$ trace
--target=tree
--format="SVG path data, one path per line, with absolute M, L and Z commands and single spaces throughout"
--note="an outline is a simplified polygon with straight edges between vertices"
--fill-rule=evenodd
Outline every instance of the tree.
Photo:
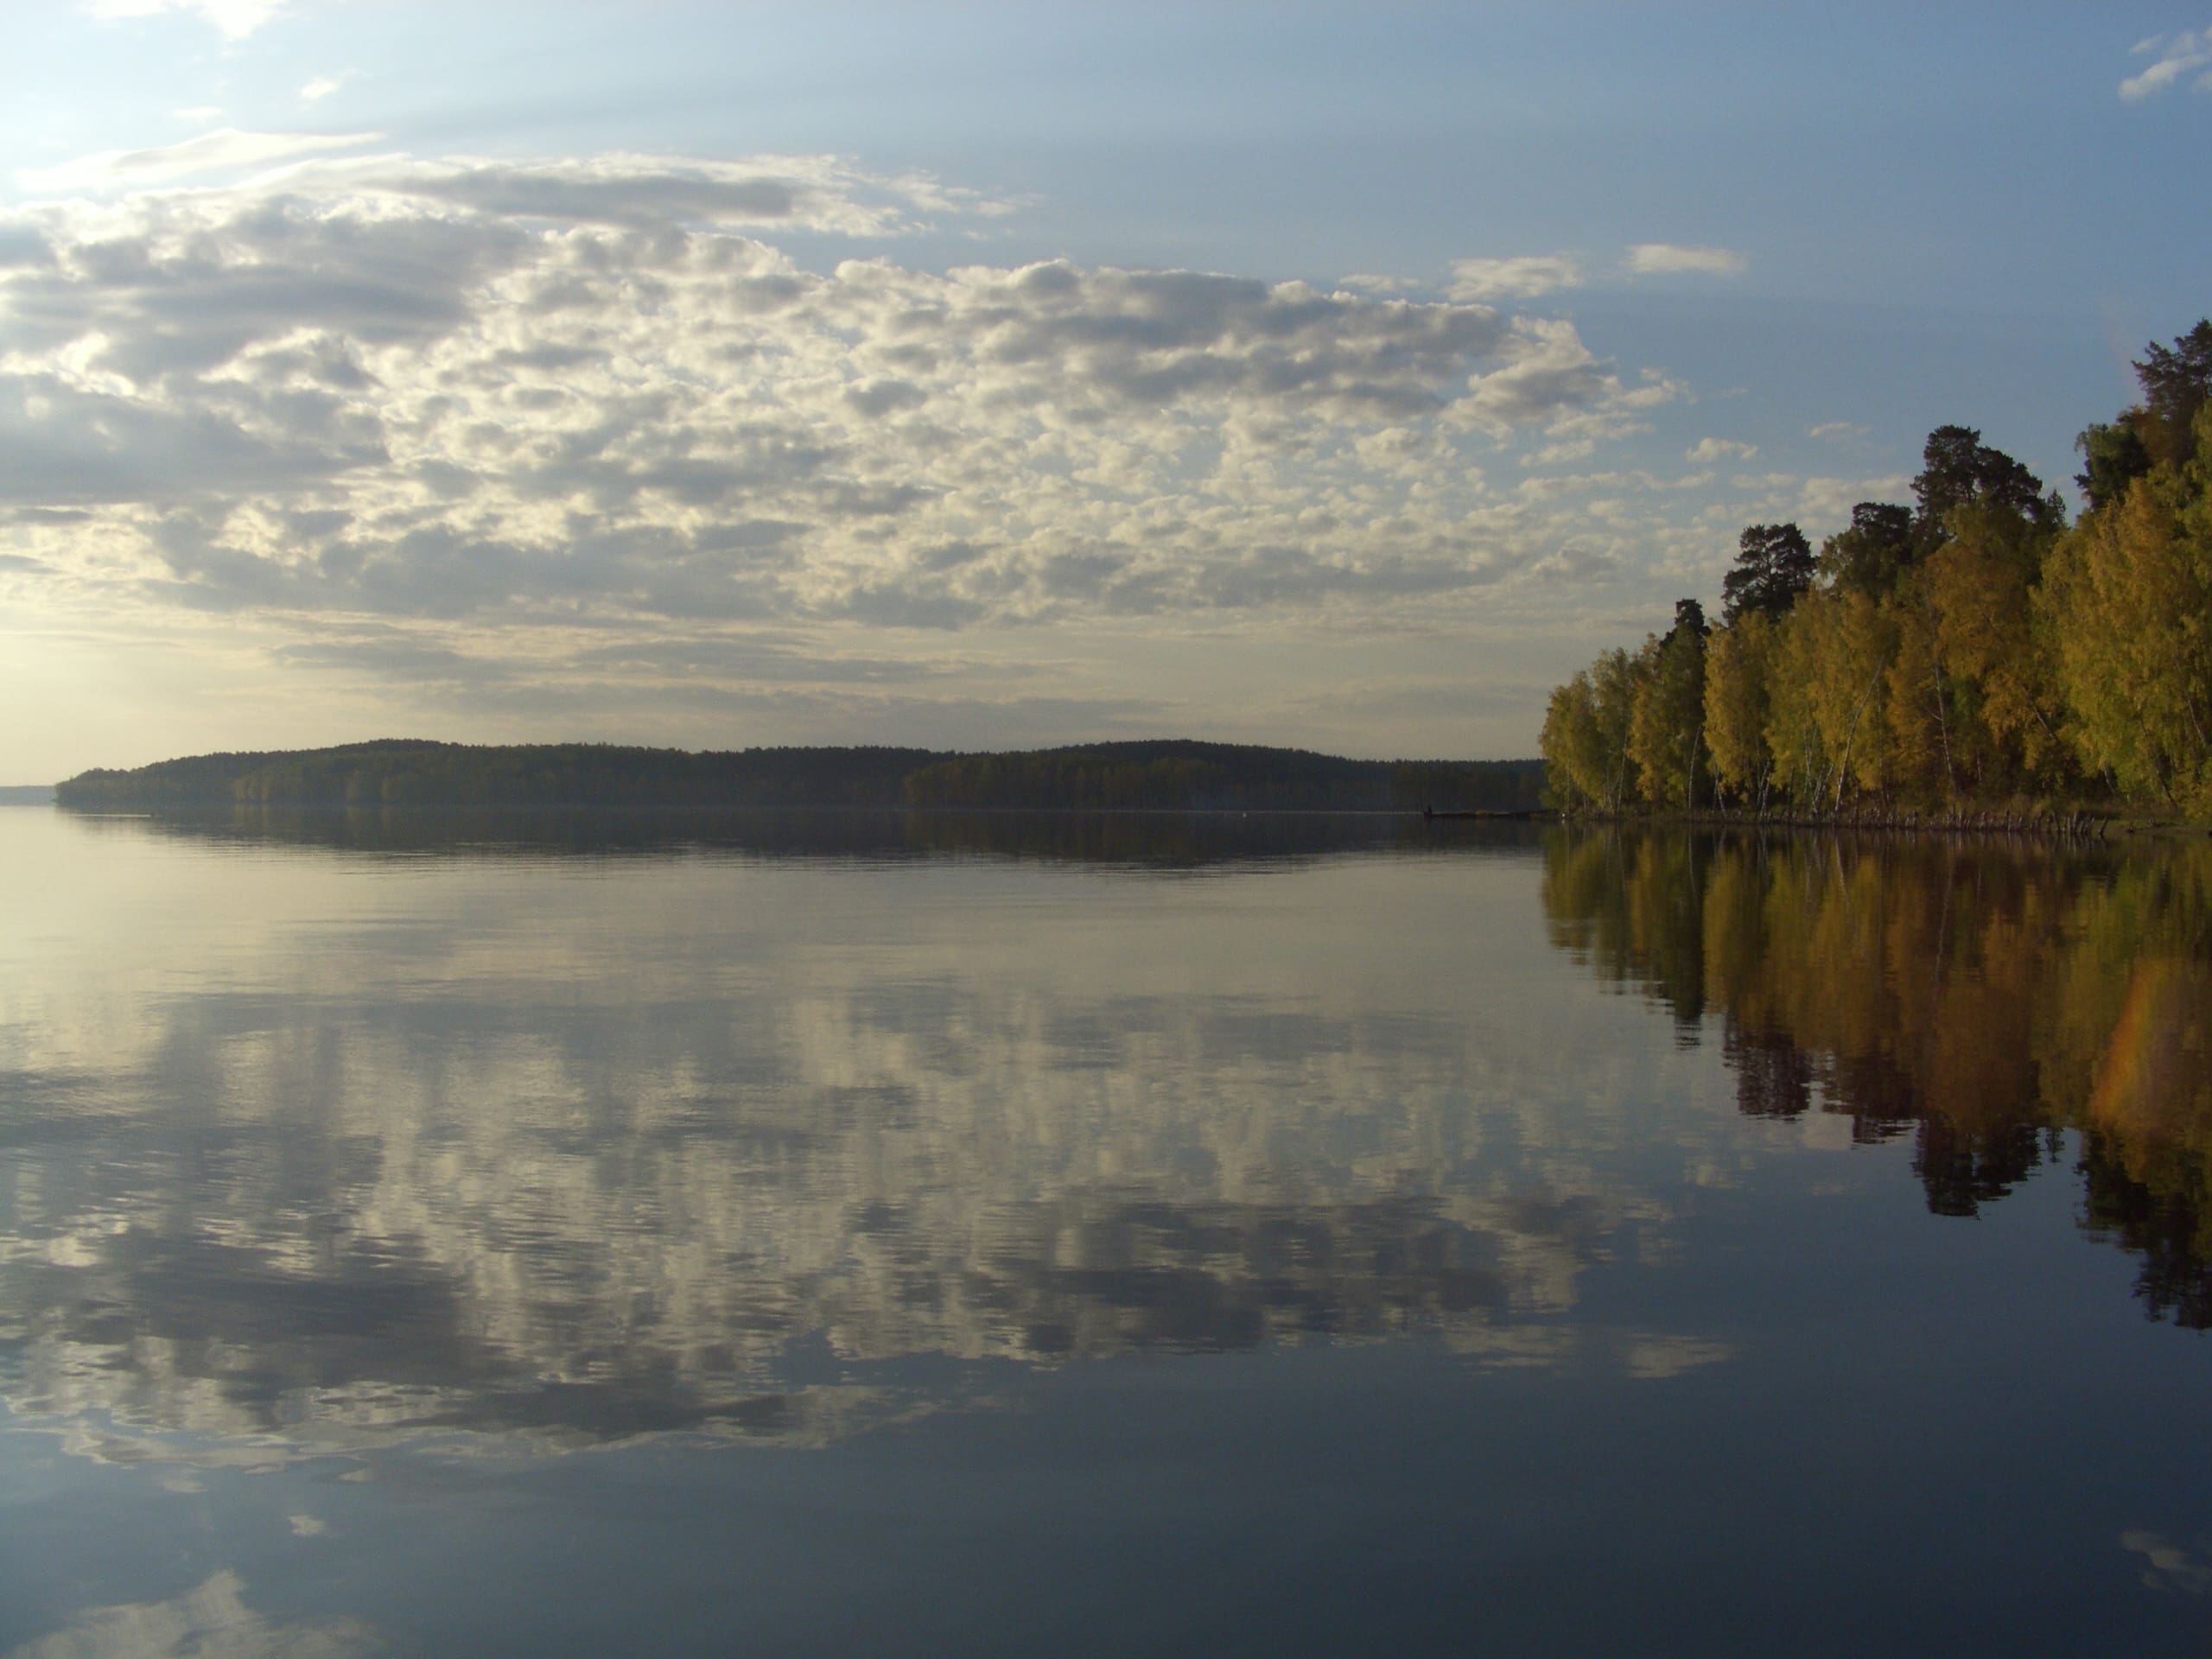
M 2179 469 L 2199 453 L 2195 423 L 2198 412 L 2212 397 L 2212 320 L 2201 320 L 2190 331 L 2177 338 L 2171 349 L 2154 343 L 2146 347 L 2146 358 L 2133 364 L 2144 396 L 2144 408 L 2165 441 L 2158 457 Z
M 1840 807 L 1854 789 L 1909 799 L 2074 791 L 2085 769 L 2116 791 L 2212 815 L 2212 318 L 2136 363 L 2143 402 L 2081 433 L 2085 517 L 2069 531 L 2064 502 L 2025 467 L 1959 424 L 1929 434 L 1910 506 L 1863 501 L 1815 560 L 1794 524 L 1750 525 L 1723 584 L 1723 626 L 1711 635 L 1694 601 L 1678 604 L 1674 628 L 1615 665 L 1628 715 L 1591 769 L 1603 779 L 1633 778 L 1635 790 L 1656 804 L 1695 804 L 1700 766 L 1709 766 L 1715 790 L 1764 805 L 1771 791 L 1809 806 Z M 1594 671 L 1586 696 L 1559 702 L 1560 733 L 1603 701 Z
M 1898 785 L 1916 794 L 1955 798 L 1958 776 L 1957 749 L 1953 735 L 1957 694 L 1944 667 L 1935 613 L 1927 599 L 1925 582 L 1910 581 L 1892 597 L 1891 611 L 1898 628 L 1897 651 L 1888 671 L 1886 714 L 1893 744 L 1893 771 Z
M 1540 735 L 1540 753 L 1547 766 L 1548 791 L 1553 804 L 1563 808 L 1605 805 L 1606 781 L 1611 770 L 1605 759 L 1597 716 L 1595 690 L 1587 669 L 1553 690 Z
M 1873 599 L 1858 593 L 1815 593 L 1808 595 L 1792 613 L 1792 644 L 1804 682 L 1804 698 L 1818 732 L 1834 804 L 1839 807 L 1851 785 L 1875 791 L 1886 786 L 1889 729 L 1882 705 L 1885 680 L 1897 645 L 1897 627 L 1887 610 Z
M 1764 810 L 1773 776 L 1774 759 L 1767 734 L 1771 709 L 1770 678 L 1776 627 L 1764 611 L 1750 610 L 1710 636 L 1706 662 L 1705 730 L 1716 781 Z
M 2091 512 L 2053 550 L 2038 599 L 2055 639 L 2057 678 L 2068 712 L 2067 731 L 2085 765 L 2108 772 L 2125 791 L 2158 796 L 2185 810 L 2212 810 L 2212 498 L 2201 461 L 2183 477 L 2161 464 L 2117 502 Z M 2199 448 L 2212 444 L 2212 406 L 2199 410 L 2195 437 Z
M 1824 542 L 1817 563 L 1820 573 L 1831 586 L 1878 597 L 1890 592 L 1914 562 L 1916 554 L 1911 509 L 1892 504 L 1863 501 L 1853 506 L 1850 527 Z
M 1742 532 L 1734 567 L 1723 580 L 1724 622 L 1732 623 L 1748 612 L 1757 612 L 1773 620 L 1785 614 L 1810 584 L 1815 570 L 1814 556 L 1806 538 L 1795 523 L 1751 525 Z
M 1977 429 L 1947 424 L 1931 432 L 1923 448 L 1923 469 L 1912 482 L 1919 508 L 1915 527 L 1916 542 L 1923 554 L 1942 541 L 1949 512 L 1961 505 L 1977 501 L 2015 512 L 2041 526 L 2060 512 L 2056 499 L 2046 498 L 2041 480 L 2029 469 L 2003 452 L 1983 444 Z
M 1807 595 L 1776 628 L 1769 655 L 1767 741 L 1775 783 L 1799 803 L 1815 806 L 1824 791 L 1830 761 L 1815 710 L 1815 682 L 1820 669 L 1815 649 L 1823 613 L 1833 595 L 1817 588 Z
M 1693 599 L 1678 603 L 1675 626 L 1665 637 L 1648 639 L 1643 655 L 1648 664 L 1630 709 L 1630 753 L 1637 766 L 1640 791 L 1654 805 L 1696 806 L 1699 776 L 1703 770 L 1706 632 L 1701 607 Z
M 1618 812 L 1625 804 L 1630 777 L 1629 741 L 1633 708 L 1643 665 L 1623 649 L 1610 651 L 1552 693 L 1540 738 L 1540 751 L 1547 765 L 1548 785 L 1555 803 L 1562 806 L 1587 805 L 1606 812 Z
M 2092 509 L 2117 502 L 2133 480 L 2150 471 L 2155 461 L 2142 433 L 2147 421 L 2142 410 L 2129 410 L 2113 423 L 2093 423 L 2077 436 L 2075 446 L 2085 457 L 2085 469 L 2075 478 Z
M 2062 716 L 2044 630 L 2037 627 L 2031 601 L 2049 539 L 2019 514 L 1983 501 L 1955 507 L 1949 518 L 1951 537 L 1926 562 L 1925 588 L 1941 670 L 1974 688 L 1979 719 L 2005 762 L 2017 760 L 2031 774 L 2042 772 L 2058 757 L 2057 725 Z
M 1671 645 L 1678 637 L 1686 632 L 1692 634 L 1701 643 L 1709 636 L 1711 630 L 1706 620 L 1701 604 L 1695 598 L 1684 598 L 1676 602 L 1673 626 L 1661 641 L 1662 646 Z
M 1628 745 L 1634 703 L 1646 669 L 1640 656 L 1618 647 L 1602 654 L 1591 667 L 1595 714 L 1607 772 L 1603 798 L 1609 810 L 1618 811 L 1626 804 L 1633 779 Z

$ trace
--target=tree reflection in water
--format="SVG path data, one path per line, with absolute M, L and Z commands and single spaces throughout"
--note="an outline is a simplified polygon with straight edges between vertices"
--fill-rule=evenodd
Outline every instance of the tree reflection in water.
M 1934 1213 L 1965 1217 L 2002 1198 L 2037 1167 L 2073 1156 L 2084 1184 L 2082 1226 L 2142 1257 L 2137 1290 L 2152 1317 L 2202 1330 L 2212 1324 L 2212 849 L 2199 843 L 2059 856 L 2045 848 L 1936 838 L 1716 836 L 1606 829 L 1561 831 L 1548 843 L 1544 902 L 1550 938 L 1602 979 L 1635 987 L 1672 1012 L 1685 1042 L 1713 1014 L 1745 1115 L 1785 1120 L 1819 1111 L 1848 1116 L 1854 1141 L 1912 1136 L 1915 1167 Z

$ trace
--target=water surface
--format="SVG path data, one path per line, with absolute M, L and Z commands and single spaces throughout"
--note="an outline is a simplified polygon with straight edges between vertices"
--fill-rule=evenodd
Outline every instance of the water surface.
M 2212 849 L 2067 856 L 2012 845 L 1542 834 L 1376 819 L 513 819 L 385 814 L 162 823 L 0 811 L 0 1652 L 298 1651 L 2201 1653 L 2212 1632 L 2207 1160 L 2212 1154 Z

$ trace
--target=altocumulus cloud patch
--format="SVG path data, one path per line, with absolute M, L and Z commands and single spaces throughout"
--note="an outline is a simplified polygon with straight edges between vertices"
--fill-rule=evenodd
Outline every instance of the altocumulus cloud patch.
M 872 175 L 836 158 L 610 156 L 533 163 L 296 154 L 236 137 L 177 157 L 137 151 L 57 170 L 96 196 L 30 204 L 0 220 L 0 498 L 19 577 L 196 608 L 504 627 L 684 621 L 749 626 L 833 621 L 909 629 L 1437 605 L 1552 569 L 1567 545 L 1604 565 L 1631 535 L 1618 513 L 1577 516 L 1571 480 L 1543 500 L 1487 484 L 1483 466 L 1526 437 L 1569 454 L 1631 430 L 1678 389 L 1655 376 L 1624 380 L 1560 320 L 1217 274 L 1038 264 L 922 270 L 880 256 L 809 269 L 764 236 L 889 238 L 948 219 L 988 219 L 1007 205 L 925 178 Z M 219 152 L 238 167 L 283 155 L 275 169 L 199 188 L 131 192 L 133 175 L 171 176 Z

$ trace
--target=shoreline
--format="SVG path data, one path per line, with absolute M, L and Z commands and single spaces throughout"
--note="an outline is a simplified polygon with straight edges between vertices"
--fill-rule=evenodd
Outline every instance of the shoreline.
M 1633 812 L 1574 811 L 1557 814 L 1561 823 L 1631 824 L 1748 830 L 1835 831 L 1955 836 L 2002 836 L 2075 843 L 2133 839 L 2186 840 L 2212 836 L 2212 823 L 2167 817 L 2139 817 L 2086 810 L 1991 808 L 1921 811 L 1861 809 L 1816 814 L 1720 810 Z

